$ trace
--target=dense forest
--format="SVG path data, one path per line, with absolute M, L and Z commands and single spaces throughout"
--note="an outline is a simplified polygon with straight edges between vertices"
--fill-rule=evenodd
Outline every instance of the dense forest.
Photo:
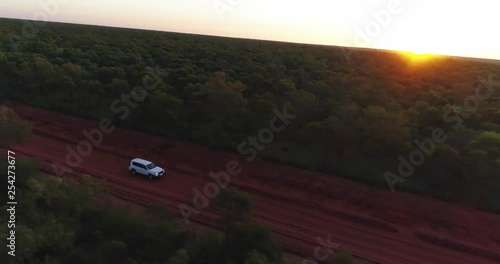
M 268 126 L 275 109 L 297 115 L 286 128 L 274 137 L 274 141 L 258 153 L 259 158 L 280 162 L 386 188 L 413 192 L 500 213 L 500 106 L 498 88 L 500 69 L 498 64 L 440 56 L 411 56 L 404 53 L 355 49 L 347 60 L 345 50 L 337 47 L 306 45 L 90 26 L 50 23 L 39 27 L 30 35 L 23 34 L 23 21 L 0 20 L 0 98 L 19 101 L 92 119 L 111 117 L 117 125 L 205 145 L 215 149 L 238 151 L 241 142 Z M 122 112 L 113 111 L 115 101 L 125 95 L 138 97 L 136 87 L 156 81 L 158 85 L 124 118 Z M 426 156 L 413 155 L 417 149 Z M 159 73 L 154 79 L 150 74 L 155 71 Z

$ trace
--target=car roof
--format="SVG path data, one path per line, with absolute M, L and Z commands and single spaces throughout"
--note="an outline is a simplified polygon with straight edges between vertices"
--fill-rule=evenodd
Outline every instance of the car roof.
M 133 161 L 131 162 L 136 162 L 144 164 L 148 164 L 153 162 L 143 159 L 139 158 L 135 158 L 131 160 Z

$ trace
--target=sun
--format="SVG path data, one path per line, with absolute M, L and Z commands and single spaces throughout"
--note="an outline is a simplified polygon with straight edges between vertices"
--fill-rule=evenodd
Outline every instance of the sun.
M 414 63 L 420 63 L 418 64 L 431 60 L 437 56 L 438 55 L 431 54 L 426 52 L 422 50 L 415 50 L 411 51 L 401 51 L 402 56 L 404 56 L 409 62 Z
M 425 54 L 426 52 L 422 50 L 414 50 L 410 52 L 414 54 L 413 55 L 417 56 Z
M 407 49 L 406 52 L 410 55 L 411 55 L 419 57 L 430 53 L 423 48 L 413 47 L 415 48 Z

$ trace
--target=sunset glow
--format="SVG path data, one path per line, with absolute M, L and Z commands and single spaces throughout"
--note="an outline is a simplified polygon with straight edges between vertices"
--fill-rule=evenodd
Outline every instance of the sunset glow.
M 148 1 L 132 0 L 53 0 L 49 1 L 27 0 L 17 0 L 0 3 L 0 17 L 31 19 L 36 18 L 35 14 L 44 13 L 49 20 L 76 23 L 114 26 L 245 38 L 274 40 L 294 42 L 410 51 L 416 54 L 430 53 L 474 57 L 500 59 L 500 37 L 492 26 L 500 24 L 500 18 L 497 14 L 497 2 L 492 0 L 460 1 L 444 0 L 440 1 L 422 0 L 418 1 L 406 0 L 343 0 L 331 1 L 313 0 L 309 1 L 261 0 L 187 0 L 183 1 L 167 0 L 152 0 Z M 42 6 L 44 2 L 63 3 L 53 6 Z
M 407 58 L 409 63 L 413 64 L 414 65 L 425 65 L 425 62 L 427 62 L 431 60 L 439 57 L 439 55 L 430 54 L 424 53 L 406 52 L 402 52 L 403 56 Z

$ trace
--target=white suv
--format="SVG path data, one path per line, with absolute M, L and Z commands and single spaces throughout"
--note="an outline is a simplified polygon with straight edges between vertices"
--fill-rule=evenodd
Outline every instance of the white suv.
M 129 171 L 133 174 L 142 174 L 148 176 L 148 178 L 152 180 L 153 179 L 162 177 L 164 174 L 164 169 L 155 165 L 153 162 L 146 160 L 138 158 L 135 158 L 131 160 L 129 167 Z

